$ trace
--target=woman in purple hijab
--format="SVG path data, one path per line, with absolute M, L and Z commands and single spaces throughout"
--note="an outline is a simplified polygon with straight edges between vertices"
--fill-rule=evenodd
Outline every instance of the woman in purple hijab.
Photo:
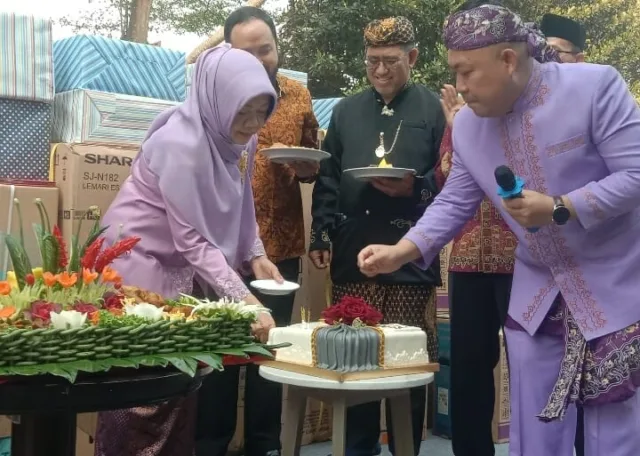
M 257 278 L 282 280 L 277 269 L 267 258 L 258 235 L 250 177 L 256 148 L 256 135 L 273 111 L 277 97 L 264 67 L 251 54 L 222 45 L 203 54 L 197 61 L 192 89 L 185 103 L 162 113 L 154 122 L 132 166 L 131 173 L 104 218 L 104 224 L 110 226 L 106 234 L 108 243 L 119 235 L 139 236 L 142 240 L 130 255 L 114 263 L 125 285 L 135 285 L 168 297 L 176 297 L 181 293 L 191 293 L 194 279 L 217 295 L 256 304 L 260 304 L 245 286 L 237 271 L 249 268 Z M 99 416 L 95 455 L 100 456 L 191 456 L 193 452 L 195 400 L 195 395 L 186 399 L 179 398 L 160 405 L 103 413 Z M 267 311 L 259 315 L 253 332 L 264 341 L 274 322 Z

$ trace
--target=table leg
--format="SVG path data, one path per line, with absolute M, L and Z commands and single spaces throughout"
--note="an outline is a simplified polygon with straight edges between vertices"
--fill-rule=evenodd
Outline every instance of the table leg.
M 332 456 L 345 456 L 346 434 L 346 428 L 347 410 L 346 399 L 342 397 L 332 401 L 333 415 L 332 444 Z
M 12 428 L 11 456 L 75 456 L 76 442 L 76 415 L 72 413 L 50 413 L 48 414 L 32 414 L 20 416 L 20 424 L 13 423 Z
M 284 421 L 282 437 L 282 456 L 299 456 L 300 452 L 301 441 L 307 401 L 307 397 L 304 392 L 304 389 L 289 385 L 287 388 L 287 399 L 285 403 L 284 414 Z
M 387 399 L 387 403 L 390 405 L 395 447 L 395 456 L 415 456 L 413 441 L 412 425 L 411 418 L 411 403 L 409 390 L 405 390 L 401 395 L 391 397 Z

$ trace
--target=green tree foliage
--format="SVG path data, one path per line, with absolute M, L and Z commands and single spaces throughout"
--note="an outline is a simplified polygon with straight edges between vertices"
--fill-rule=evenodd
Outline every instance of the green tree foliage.
M 283 67 L 307 72 L 309 76 L 309 86 L 313 96 L 317 98 L 340 96 L 362 85 L 365 74 L 363 36 L 364 27 L 371 20 L 389 16 L 404 15 L 412 21 L 416 29 L 418 45 L 421 53 L 415 75 L 427 81 L 439 81 L 446 78 L 447 70 L 443 63 L 443 50 L 437 46 L 445 17 L 452 6 L 451 0 L 369 0 L 365 2 L 358 0 L 291 0 L 288 9 L 278 18 L 282 26 L 280 32 L 280 51 Z
M 544 13 L 551 12 L 572 18 L 580 22 L 585 27 L 587 34 L 586 60 L 590 62 L 611 65 L 618 69 L 625 78 L 637 99 L 640 95 L 640 13 L 638 9 L 640 2 L 636 0 L 599 0 L 595 1 L 579 0 L 539 0 L 535 2 L 530 2 L 523 0 L 511 0 L 506 3 L 522 15 L 527 20 L 538 22 Z
M 166 31 L 171 30 L 176 33 L 196 33 L 202 35 L 209 35 L 219 26 L 223 24 L 229 12 L 241 4 L 241 0 L 153 0 L 150 21 L 150 29 L 154 31 Z M 133 0 L 97 0 L 92 8 L 80 12 L 78 16 L 71 18 L 65 17 L 58 20 L 61 25 L 71 27 L 75 33 L 87 33 L 125 39 L 129 36 L 130 19 L 132 12 Z
M 446 53 L 441 43 L 441 29 L 446 16 L 461 2 L 454 0 L 372 0 L 365 2 L 354 0 L 291 0 L 288 9 L 279 17 L 282 27 L 280 33 L 283 64 L 286 68 L 309 72 L 309 85 L 313 96 L 317 98 L 339 96 L 360 90 L 367 84 L 363 59 L 362 31 L 368 21 L 375 18 L 403 14 L 411 19 L 417 30 L 420 57 L 413 73 L 414 79 L 436 90 L 444 83 L 453 81 L 446 64 Z M 525 20 L 539 22 L 543 14 L 552 12 L 574 18 L 584 24 L 588 34 L 587 61 L 612 65 L 622 73 L 634 93 L 640 95 L 640 0 L 521 0 L 505 0 L 506 6 L 518 11 Z

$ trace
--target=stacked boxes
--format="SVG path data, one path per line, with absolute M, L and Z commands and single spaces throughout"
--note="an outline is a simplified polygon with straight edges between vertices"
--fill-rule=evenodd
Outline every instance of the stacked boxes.
M 31 225 L 40 222 L 39 212 L 33 203 L 36 198 L 41 199 L 49 214 L 57 214 L 58 192 L 56 186 L 48 182 L 49 158 L 49 145 L 54 84 L 52 52 L 52 21 L 31 16 L 8 13 L 0 13 L 0 115 L 0 233 L 18 235 L 20 224 L 16 202 L 20 203 L 26 248 L 34 266 L 39 266 L 39 248 Z M 5 280 L 7 271 L 13 268 L 3 241 L 0 245 L 0 279 Z
M 130 171 L 130 166 L 154 119 L 163 111 L 177 105 L 185 96 L 185 54 L 158 47 L 93 36 L 76 36 L 53 43 L 53 56 L 55 65 L 56 93 L 53 105 L 52 146 L 51 152 L 52 176 L 62 191 L 59 218 L 63 235 L 68 238 L 76 231 L 80 221 L 91 216 L 89 206 L 97 206 L 101 214 L 105 213 Z M 83 229 L 88 232 L 92 223 L 83 223 Z M 81 238 L 87 232 L 80 232 Z
M 306 87 L 308 80 L 307 73 L 284 69 L 279 69 L 278 74 L 294 80 L 300 83 Z M 188 64 L 186 70 L 186 75 L 185 79 L 186 87 L 186 94 L 188 94 L 190 90 L 192 82 L 195 64 Z
M 52 136 L 53 142 L 111 144 L 136 148 L 142 143 L 151 124 L 158 114 L 177 104 L 169 101 L 97 91 L 79 89 L 61 93 L 55 96 Z
M 52 25 L 50 20 L 9 13 L 0 13 L 0 28 L 2 35 L 0 42 L 0 120 L 0 178 L 39 180 L 46 180 L 48 176 L 49 140 L 54 89 L 53 61 L 52 56 Z
M 53 50 L 56 67 L 55 76 L 56 92 L 60 93 L 78 89 L 108 92 L 178 102 L 183 101 L 186 95 L 185 72 L 185 54 L 160 47 L 95 36 L 79 35 L 54 42 Z

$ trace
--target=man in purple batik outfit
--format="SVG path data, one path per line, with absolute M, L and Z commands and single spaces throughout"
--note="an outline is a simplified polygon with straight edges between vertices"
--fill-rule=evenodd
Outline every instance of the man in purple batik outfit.
M 637 456 L 640 452 L 640 396 L 635 392 L 640 384 L 640 235 L 640 110 L 619 73 L 613 67 L 588 64 L 538 64 L 532 57 L 537 47 L 520 18 L 504 7 L 486 5 L 451 15 L 445 25 L 444 37 L 449 53 L 449 64 L 457 75 L 456 86 L 468 104 L 457 113 L 453 130 L 453 165 L 443 190 L 409 234 L 395 246 L 371 245 L 359 252 L 359 268 L 368 276 L 391 272 L 410 260 L 425 267 L 474 213 L 486 193 L 519 239 L 506 333 L 510 367 L 511 405 L 510 456 L 572 456 L 576 424 L 576 401 L 584 405 L 586 455 L 594 456 Z M 503 201 L 498 195 L 493 170 L 507 164 L 526 184 L 521 197 Z

